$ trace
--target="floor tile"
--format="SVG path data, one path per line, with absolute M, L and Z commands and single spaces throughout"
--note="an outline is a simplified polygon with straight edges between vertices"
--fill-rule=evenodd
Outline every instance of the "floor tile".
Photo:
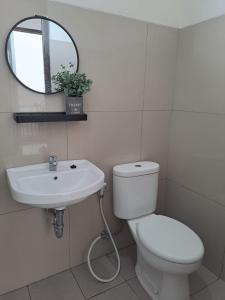
M 136 258 L 137 254 L 136 253 L 136 245 L 133 245 L 129 247 L 121 250 L 122 251 L 119 251 L 121 262 L 121 271 L 120 273 L 122 277 L 126 280 L 130 279 L 136 276 L 135 270 Z M 115 253 L 108 255 L 109 260 L 110 260 L 116 268 L 117 265 L 117 261 Z
M 33 284 L 29 287 L 32 300 L 75 300 L 73 299 L 79 300 L 83 300 L 84 298 L 71 272 L 69 271 L 65 271 L 67 272 L 60 273 L 56 275 L 43 280 Z
M 190 281 L 190 290 L 191 294 L 194 294 L 198 292 L 211 283 L 212 283 L 217 280 L 217 279 L 216 275 L 211 272 L 206 268 L 203 266 L 201 266 L 199 270 L 196 272 L 190 275 L 189 279 Z
M 0 296 L 0 300 L 30 300 L 29 293 L 27 288 L 23 288 L 16 290 L 12 292 L 8 293 L 4 295 Z
M 214 283 L 210 285 L 198 294 L 194 295 L 193 299 L 196 300 L 224 300 L 225 298 L 225 283 L 223 280 L 219 280 Z
M 129 300 L 138 300 L 138 298 L 128 285 L 125 283 L 121 285 L 120 285 L 109 290 L 91 299 L 94 300 Z
M 103 283 L 99 282 L 92 277 L 88 268 L 87 264 L 84 264 L 73 268 L 72 271 L 74 275 L 86 298 L 88 298 L 92 297 L 109 289 L 123 282 L 123 278 L 119 275 L 113 282 L 107 283 Z M 100 258 L 92 261 L 92 265 L 98 276 L 105 278 L 109 278 L 110 277 L 115 273 L 116 269 L 107 257 L 102 257 Z
M 145 291 L 141 285 L 136 277 L 134 278 L 133 278 L 126 282 L 128 283 L 128 284 L 138 297 L 141 300 L 152 300 L 152 299 Z

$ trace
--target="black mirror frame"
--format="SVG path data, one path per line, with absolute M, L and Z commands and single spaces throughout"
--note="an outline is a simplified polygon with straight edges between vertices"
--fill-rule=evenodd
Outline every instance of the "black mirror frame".
M 5 58 L 9 69 L 12 74 L 17 81 L 23 86 L 29 90 L 39 94 L 50 95 L 56 94 L 59 93 L 58 91 L 49 93 L 36 91 L 29 87 L 24 84 L 16 75 L 13 71 L 8 59 L 7 50 L 8 52 L 8 42 L 11 34 L 14 29 L 21 23 L 28 20 L 33 19 L 42 19 L 50 21 L 54 23 L 60 27 L 67 33 L 71 40 L 74 46 L 77 57 L 77 67 L 76 72 L 78 72 L 79 68 L 79 54 L 77 46 L 73 38 L 69 32 L 59 23 L 56 21 L 44 16 L 38 15 L 34 15 L 36 16 L 27 17 L 17 22 L 11 29 L 8 34 L 6 38 L 5 45 Z

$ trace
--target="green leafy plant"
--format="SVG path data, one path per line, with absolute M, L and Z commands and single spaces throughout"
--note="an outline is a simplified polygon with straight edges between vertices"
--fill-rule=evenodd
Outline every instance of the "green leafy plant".
M 90 91 L 91 86 L 92 84 L 92 80 L 88 79 L 85 73 L 79 73 L 74 71 L 74 65 L 70 62 L 69 65 L 70 70 L 67 70 L 65 66 L 61 64 L 62 71 L 58 72 L 57 74 L 52 76 L 52 80 L 55 86 L 55 90 L 59 92 L 63 91 L 66 96 L 71 97 L 80 97 L 84 94 Z

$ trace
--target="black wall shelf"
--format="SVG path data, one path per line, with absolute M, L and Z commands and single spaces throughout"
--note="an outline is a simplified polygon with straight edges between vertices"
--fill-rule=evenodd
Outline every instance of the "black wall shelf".
M 50 112 L 32 113 L 27 112 L 25 113 L 15 113 L 13 114 L 14 120 L 18 123 L 25 123 L 44 122 L 58 122 L 77 121 L 86 121 L 87 119 L 87 114 L 68 115 L 64 112 Z

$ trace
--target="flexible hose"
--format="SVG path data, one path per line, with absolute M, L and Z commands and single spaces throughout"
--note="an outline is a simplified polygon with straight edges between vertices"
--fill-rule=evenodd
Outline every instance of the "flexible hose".
M 88 266 L 91 273 L 94 278 L 99 281 L 105 283 L 113 281 L 118 275 L 119 274 L 121 265 L 120 260 L 119 253 L 114 240 L 111 232 L 107 222 L 106 218 L 104 214 L 103 205 L 104 191 L 104 187 L 99 194 L 99 203 L 101 215 L 106 229 L 110 239 L 112 243 L 116 254 L 117 260 L 117 268 L 116 272 L 112 277 L 105 279 L 98 276 L 96 274 L 93 269 L 91 265 L 91 260 L 90 258 L 92 250 L 97 242 L 102 239 L 102 236 L 101 235 L 96 238 L 91 244 L 88 252 L 87 259 Z

